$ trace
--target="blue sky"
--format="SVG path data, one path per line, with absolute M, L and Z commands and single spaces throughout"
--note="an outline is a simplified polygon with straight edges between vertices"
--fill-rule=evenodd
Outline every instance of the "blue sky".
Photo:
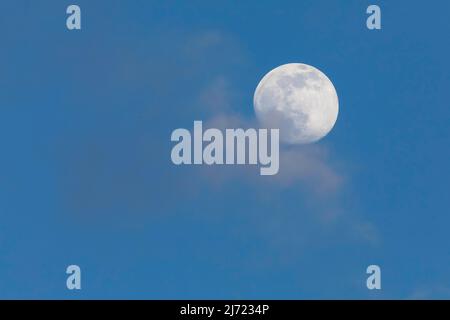
M 450 5 L 440 1 L 256 1 L 74 1 L 82 10 L 82 31 L 68 31 L 65 26 L 67 1 L 8 1 L 0 3 L 0 148 L 0 298 L 135 298 L 139 299 L 244 298 L 291 299 L 332 298 L 450 298 L 449 178 L 449 59 L 450 54 L 448 13 Z M 334 131 L 315 145 L 284 150 L 279 176 L 260 177 L 255 168 L 177 167 L 170 162 L 171 131 L 179 127 L 191 128 L 195 119 L 219 126 L 251 126 L 255 120 L 252 106 L 253 92 L 262 76 L 278 65 L 293 62 L 308 63 L 324 71 L 336 87 L 341 109 Z M 382 31 L 369 31 L 365 26 L 367 5 L 375 3 L 382 7 Z M 382 291 L 367 291 L 365 269 L 370 264 L 379 264 L 382 270 Z M 67 291 L 65 268 L 72 263 L 82 268 L 82 291 Z

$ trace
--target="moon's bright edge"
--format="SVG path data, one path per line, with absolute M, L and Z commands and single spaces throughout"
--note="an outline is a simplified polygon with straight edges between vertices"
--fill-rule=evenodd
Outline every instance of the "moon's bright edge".
M 263 127 L 280 129 L 280 138 L 282 142 L 290 144 L 304 144 L 318 141 L 329 133 L 336 122 L 339 110 L 338 97 L 335 88 L 329 78 L 318 69 L 308 65 L 299 63 L 291 63 L 277 67 L 265 75 L 256 88 L 254 96 L 254 108 L 258 119 Z

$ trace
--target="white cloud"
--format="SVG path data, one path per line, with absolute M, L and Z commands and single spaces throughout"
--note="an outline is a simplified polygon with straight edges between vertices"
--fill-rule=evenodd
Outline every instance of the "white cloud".
M 309 228 L 324 228 L 332 233 L 341 230 L 347 238 L 364 242 L 372 246 L 377 246 L 381 243 L 379 235 L 374 225 L 358 214 L 354 214 L 354 206 L 348 206 L 342 195 L 347 189 L 351 179 L 342 167 L 337 165 L 336 156 L 324 141 L 316 144 L 297 146 L 281 146 L 280 153 L 280 169 L 277 175 L 269 177 L 261 177 L 254 166 L 226 166 L 204 167 L 199 168 L 195 171 L 205 183 L 210 185 L 217 192 L 233 187 L 234 183 L 241 183 L 249 185 L 251 189 L 263 199 L 274 198 L 272 203 L 289 201 L 292 196 L 300 200 L 299 207 L 303 209 L 296 212 L 298 216 L 293 218 L 291 226 L 283 222 L 285 234 L 280 236 L 307 242 L 306 234 L 314 238 L 318 236 L 307 231 L 305 227 L 298 225 L 305 224 L 305 220 L 315 220 L 318 225 L 313 226 L 308 222 Z M 213 111 L 204 123 L 204 128 L 211 127 L 221 129 L 259 127 L 255 117 L 247 118 L 238 113 L 233 111 L 233 97 L 237 96 L 229 80 L 222 75 L 217 75 L 214 81 L 207 86 L 200 94 L 200 99 L 203 103 L 202 107 Z M 262 222 L 265 226 L 259 226 L 264 230 L 272 230 L 277 223 L 274 219 L 279 222 L 290 213 L 277 213 L 277 217 L 265 216 L 266 223 Z M 303 236 L 299 236 L 299 229 L 303 230 Z M 250 101 L 244 108 L 251 108 Z M 269 229 L 267 224 L 273 224 Z

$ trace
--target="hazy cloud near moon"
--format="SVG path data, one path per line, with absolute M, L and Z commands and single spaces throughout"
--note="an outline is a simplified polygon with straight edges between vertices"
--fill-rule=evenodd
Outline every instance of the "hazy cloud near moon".
M 308 145 L 287 147 L 281 146 L 280 153 L 280 172 L 271 179 L 267 179 L 274 183 L 279 185 L 288 186 L 300 182 L 306 184 L 316 193 L 336 193 L 342 185 L 344 178 L 330 163 L 331 155 L 326 146 L 317 144 L 313 145 Z M 218 128 L 223 130 L 227 128 L 255 128 L 260 126 L 252 109 L 251 100 L 237 99 L 242 96 L 236 92 L 236 88 L 232 86 L 233 81 L 230 80 L 224 75 L 219 74 L 208 84 L 200 91 L 198 100 L 205 113 L 209 115 L 204 123 L 205 128 L 207 127 Z M 245 107 L 252 110 L 252 116 L 243 117 Z M 215 171 L 221 171 L 220 167 Z M 233 104 L 240 104 L 237 107 Z M 237 110 L 243 110 L 239 113 Z
M 334 165 L 334 154 L 324 145 L 282 148 L 280 155 L 280 171 L 278 175 L 265 179 L 256 174 L 252 166 L 227 166 L 184 168 L 172 167 L 167 157 L 170 153 L 170 133 L 175 127 L 192 125 L 194 120 L 204 120 L 204 127 L 227 128 L 246 128 L 258 126 L 252 105 L 253 91 L 257 83 L 247 84 L 249 78 L 258 80 L 256 75 L 242 77 L 243 70 L 250 75 L 249 68 L 242 65 L 248 55 L 231 37 L 215 31 L 196 34 L 172 33 L 173 47 L 164 49 L 142 48 L 139 54 L 127 51 L 100 61 L 105 69 L 111 63 L 118 76 L 112 77 L 106 86 L 98 88 L 95 101 L 78 101 L 75 95 L 73 111 L 80 119 L 78 126 L 61 138 L 64 152 L 60 160 L 63 212 L 90 220 L 113 213 L 125 223 L 136 223 L 156 217 L 187 215 L 202 211 L 201 219 L 224 214 L 219 208 L 197 207 L 203 190 L 220 206 L 223 201 L 234 201 L 227 198 L 237 185 L 249 186 L 245 196 L 256 198 L 251 202 L 237 200 L 249 206 L 235 211 L 241 221 L 258 210 L 270 189 L 274 216 L 268 216 L 258 222 L 261 233 L 270 230 L 265 236 L 269 242 L 279 239 L 306 241 L 308 237 L 319 237 L 311 232 L 318 223 L 313 223 L 307 228 L 305 220 L 337 221 L 343 212 L 340 194 L 348 179 L 344 173 Z M 299 201 L 299 211 L 278 213 L 278 208 L 286 201 Z M 93 76 L 86 84 L 86 91 L 95 83 L 102 83 L 100 73 L 91 72 Z M 96 56 L 107 56 L 109 46 L 97 48 Z M 129 92 L 133 92 L 134 101 L 125 100 Z M 102 121 L 102 130 L 98 130 L 97 121 Z M 74 68 L 73 72 L 82 74 L 83 70 Z M 109 119 L 105 122 L 105 105 Z M 301 224 L 303 232 L 300 236 L 298 228 Z M 279 225 L 280 229 L 274 229 L 272 225 Z M 218 66 L 217 59 L 224 62 Z M 288 222 L 283 219 L 293 216 Z M 85 108 L 77 107 L 77 102 Z
M 317 219 L 328 225 L 331 222 L 340 228 L 344 228 L 349 234 L 372 245 L 377 245 L 380 241 L 377 231 L 373 225 L 359 216 L 347 212 L 341 197 L 342 191 L 346 189 L 349 178 L 342 167 L 337 166 L 333 153 L 326 144 L 317 144 L 294 146 L 281 146 L 280 153 L 280 172 L 275 176 L 262 178 L 256 175 L 253 168 L 245 166 L 229 168 L 225 166 L 197 168 L 196 173 L 207 183 L 219 190 L 239 181 L 249 184 L 257 193 L 261 192 L 262 196 L 267 197 L 270 193 L 275 197 L 284 198 L 284 194 L 287 190 L 296 197 L 306 200 L 308 206 L 312 206 Z M 243 101 L 233 81 L 220 73 L 210 84 L 206 85 L 199 95 L 206 113 L 210 115 L 204 122 L 204 128 L 210 127 L 222 129 L 231 128 L 251 128 L 260 127 L 255 114 L 243 116 L 245 108 L 253 109 L 251 100 Z M 314 86 L 314 75 L 303 81 L 300 85 Z M 292 231 L 293 235 L 298 233 L 298 229 Z M 301 217 L 306 213 L 298 212 Z

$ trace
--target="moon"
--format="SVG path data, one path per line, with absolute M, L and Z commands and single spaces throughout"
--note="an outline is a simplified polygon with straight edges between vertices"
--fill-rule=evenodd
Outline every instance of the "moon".
M 316 68 L 306 64 L 298 63 L 292 63 L 279 66 L 265 75 L 259 83 L 254 94 L 254 107 L 256 115 L 261 125 L 266 128 L 280 128 L 280 141 L 289 144 L 306 144 L 315 142 L 326 136 L 331 130 L 336 122 L 339 110 L 338 96 L 332 83 L 326 75 Z

